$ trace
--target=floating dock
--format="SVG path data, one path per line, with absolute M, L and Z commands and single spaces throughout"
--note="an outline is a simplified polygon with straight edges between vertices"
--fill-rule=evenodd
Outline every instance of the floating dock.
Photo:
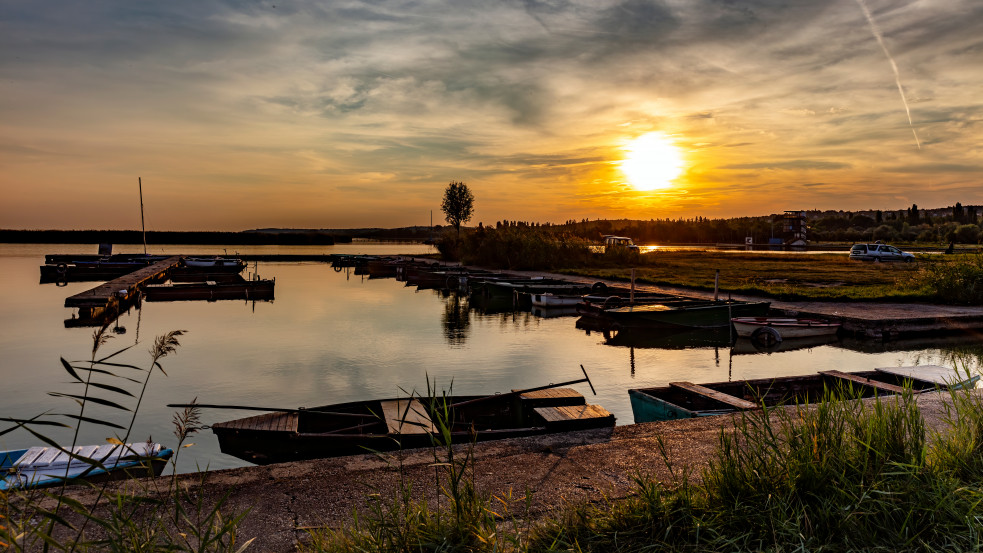
M 182 256 L 173 256 L 110 281 L 87 291 L 66 298 L 65 307 L 78 308 L 81 317 L 94 317 L 122 303 L 130 301 L 135 295 L 141 285 L 151 282 L 162 280 L 166 277 L 168 271 L 180 264 Z

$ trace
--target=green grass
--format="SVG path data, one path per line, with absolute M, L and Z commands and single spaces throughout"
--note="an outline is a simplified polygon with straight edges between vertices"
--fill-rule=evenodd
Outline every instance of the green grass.
M 701 290 L 713 290 L 715 275 L 720 271 L 719 289 L 725 293 L 757 295 L 789 300 L 920 301 L 932 301 L 939 298 L 935 291 L 919 279 L 926 267 L 938 265 L 940 256 L 920 255 L 915 263 L 878 263 L 851 261 L 845 254 L 753 253 L 735 253 L 719 251 L 666 251 L 642 254 L 634 265 L 637 283 L 683 287 Z M 632 267 L 626 266 L 567 267 L 560 269 L 561 273 L 599 278 L 629 281 Z

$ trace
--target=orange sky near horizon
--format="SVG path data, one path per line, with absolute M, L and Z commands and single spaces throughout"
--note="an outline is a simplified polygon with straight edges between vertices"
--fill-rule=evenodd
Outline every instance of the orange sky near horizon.
M 603 218 L 729 217 L 767 215 L 789 209 L 894 209 L 983 204 L 980 94 L 983 5 L 972 0 L 836 0 L 829 2 L 616 1 L 551 3 L 403 2 L 163 3 L 134 6 L 105 2 L 80 4 L 58 1 L 9 5 L 0 23 L 0 193 L 0 229 L 134 229 L 140 226 L 137 178 L 142 177 L 147 230 L 240 230 L 274 227 L 307 228 L 399 227 L 443 222 L 439 201 L 448 182 L 465 181 L 476 196 L 474 224 L 508 219 L 543 222 Z M 643 191 L 621 170 L 632 141 L 652 133 L 672 143 L 683 165 L 668 186 Z M 672 162 L 653 150 L 650 170 Z

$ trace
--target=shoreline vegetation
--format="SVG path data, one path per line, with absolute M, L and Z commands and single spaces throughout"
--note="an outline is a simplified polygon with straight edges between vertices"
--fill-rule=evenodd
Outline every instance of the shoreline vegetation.
M 983 254 L 978 251 L 946 255 L 918 253 L 914 263 L 876 263 L 851 260 L 844 254 L 779 252 L 748 252 L 717 250 L 658 250 L 642 254 L 625 248 L 615 248 L 598 253 L 592 242 L 571 234 L 511 226 L 499 228 L 479 228 L 464 234 L 460 240 L 445 234 L 436 246 L 444 259 L 494 269 L 535 270 L 629 282 L 634 268 L 636 283 L 682 287 L 700 290 L 713 290 L 718 270 L 720 292 L 763 296 L 782 300 L 928 302 L 944 304 L 978 304 L 983 302 Z
M 950 432 L 928 432 L 911 390 L 897 396 L 858 402 L 851 388 L 830 390 L 818 404 L 743 413 L 732 428 L 722 429 L 707 468 L 697 474 L 683 466 L 673 466 L 665 442 L 659 442 L 660 454 L 672 477 L 666 482 L 641 474 L 634 478 L 634 493 L 620 501 L 598 498 L 596 502 L 567 505 L 537 520 L 529 516 L 530 491 L 490 496 L 474 488 L 474 473 L 482 468 L 472 455 L 434 445 L 434 487 L 441 499 L 430 504 L 417 499 L 407 483 L 390 497 L 379 497 L 346 528 L 311 530 L 311 543 L 300 547 L 305 552 L 422 551 L 516 552 L 769 551 L 978 551 L 982 548 L 983 484 L 983 405 L 979 395 L 965 390 L 951 393 Z

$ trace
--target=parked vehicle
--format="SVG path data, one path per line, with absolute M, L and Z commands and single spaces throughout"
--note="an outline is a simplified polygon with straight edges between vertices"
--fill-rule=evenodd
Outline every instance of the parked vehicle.
M 606 249 L 610 249 L 625 248 L 632 251 L 638 251 L 639 247 L 633 243 L 632 239 L 628 237 L 617 236 L 613 235 L 604 235 L 603 237 Z
M 914 255 L 903 251 L 891 245 L 875 243 L 869 243 L 867 244 L 856 244 L 852 246 L 849 256 L 851 260 L 860 260 L 877 262 L 886 261 L 895 261 L 910 262 L 914 260 Z

